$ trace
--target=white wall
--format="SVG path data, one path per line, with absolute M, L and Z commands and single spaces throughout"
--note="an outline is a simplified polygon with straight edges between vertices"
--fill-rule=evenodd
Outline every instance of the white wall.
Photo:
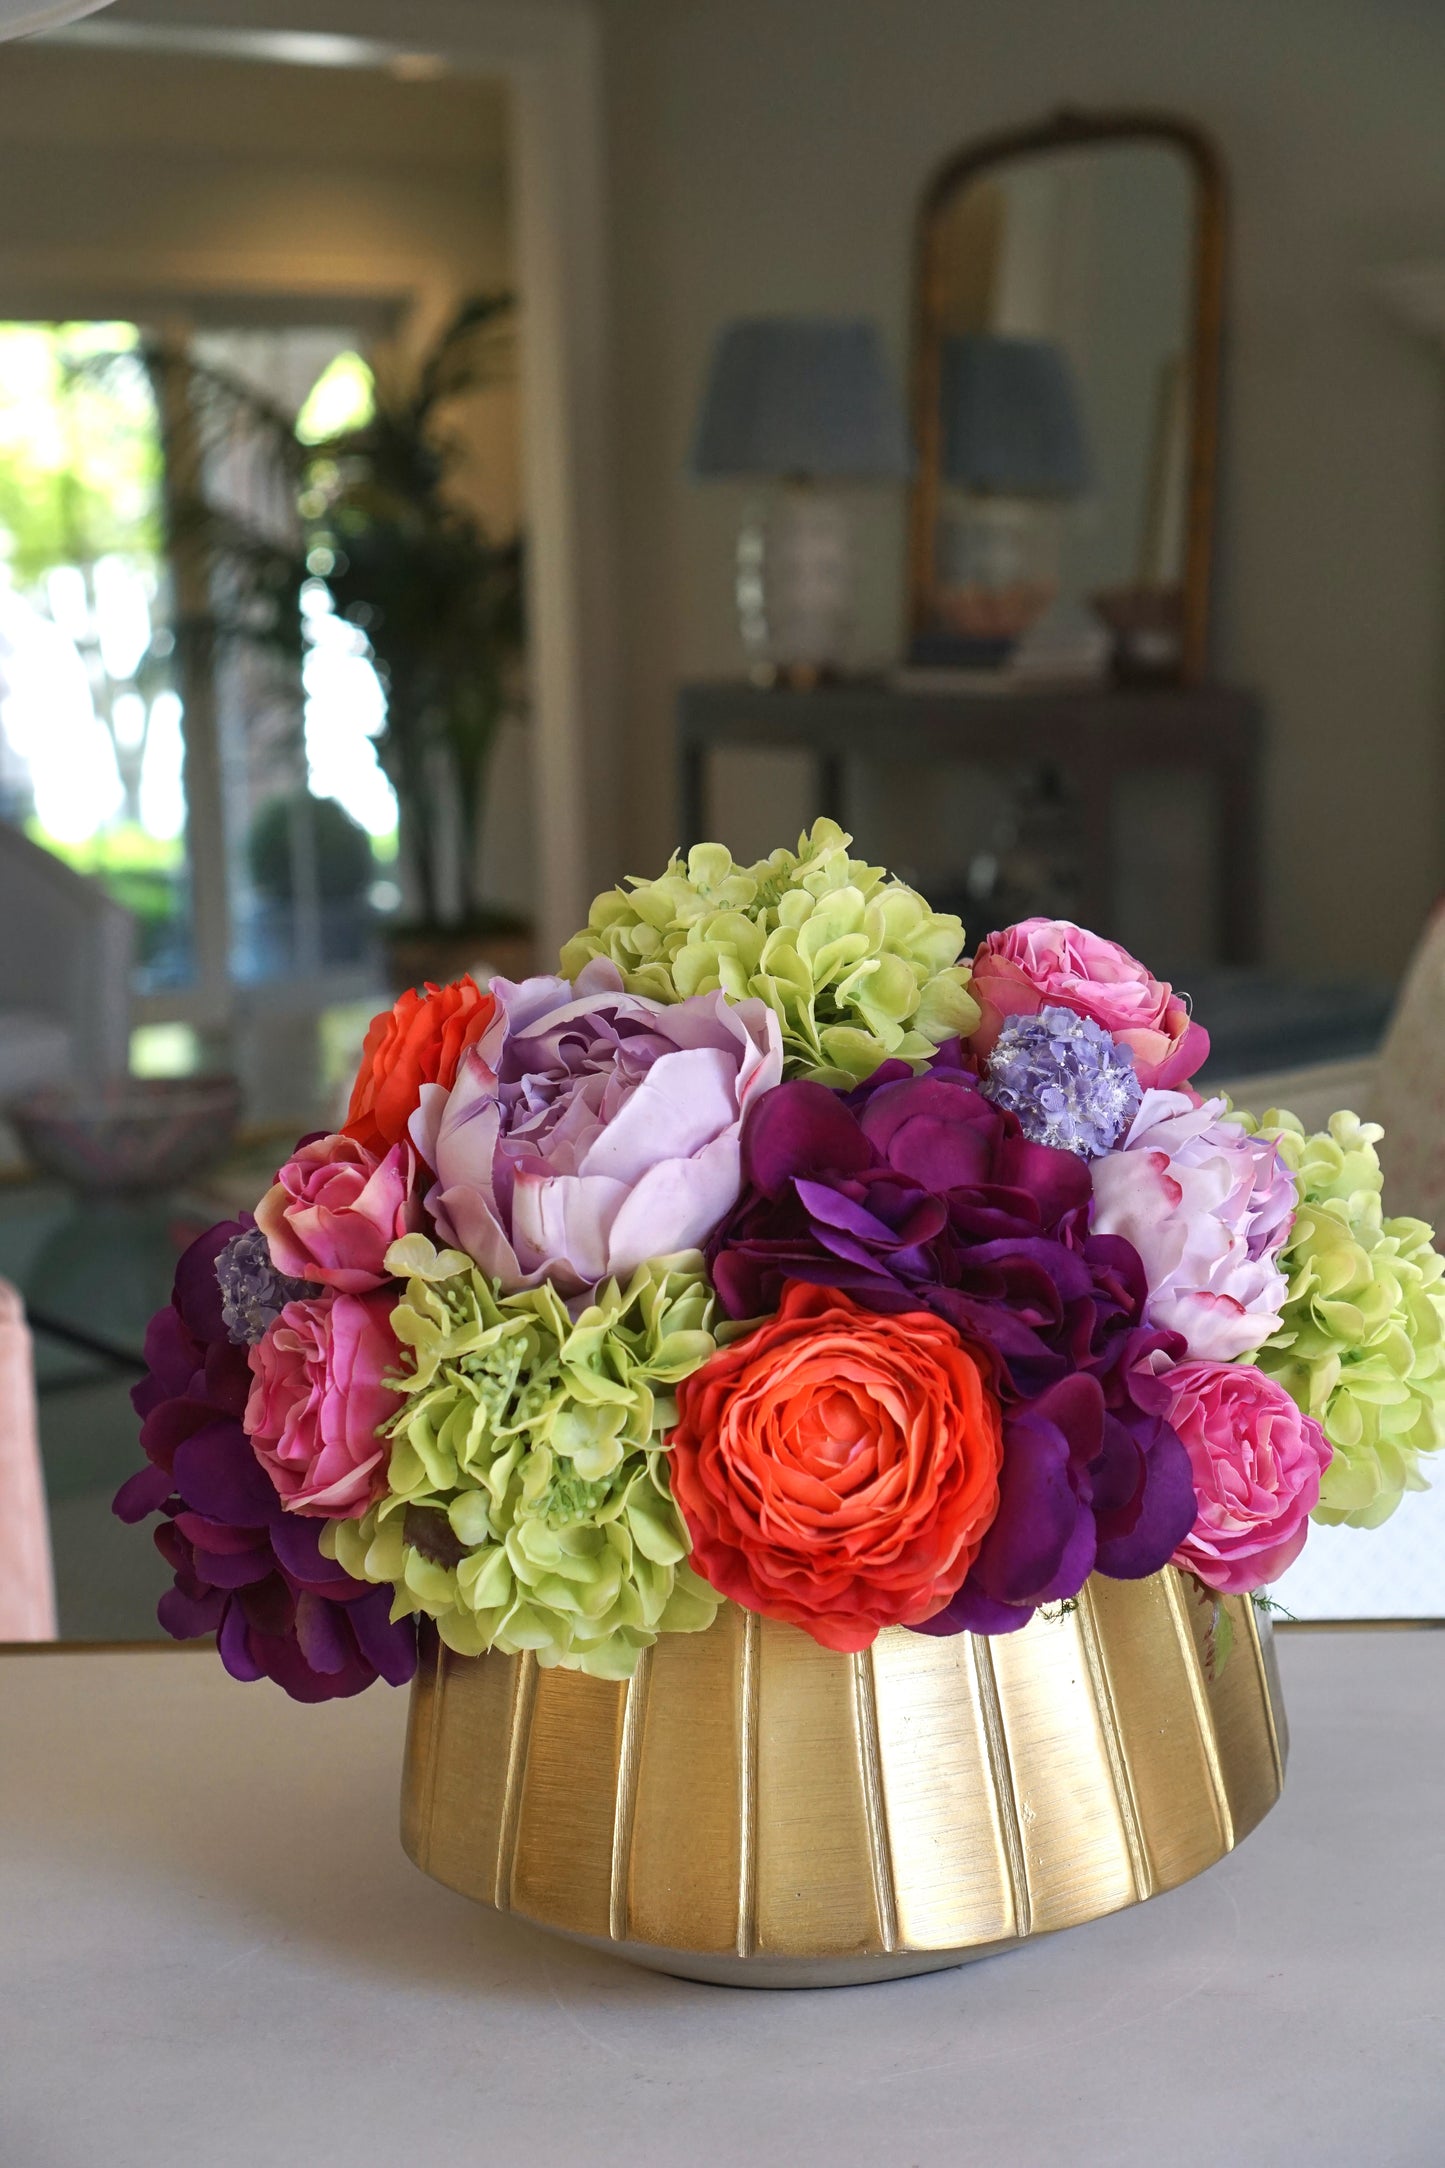
M 651 867 L 676 838 L 668 717 L 677 679 L 736 668 L 728 579 L 736 495 L 686 484 L 681 471 L 708 343 L 719 322 L 744 311 L 827 310 L 875 314 L 903 362 L 913 208 L 930 169 L 962 141 L 1060 105 L 1165 107 L 1191 116 L 1217 138 L 1233 185 L 1234 215 L 1216 646 L 1220 674 L 1263 691 L 1269 706 L 1268 940 L 1277 961 L 1316 971 L 1395 971 L 1441 880 L 1442 385 L 1437 364 L 1378 304 L 1370 280 L 1378 267 L 1445 249 L 1445 17 L 1395 0 L 900 0 L 608 0 L 605 7 L 614 188 L 623 672 L 628 866 Z M 879 559 L 861 644 L 882 655 L 894 648 L 901 617 L 899 507 L 880 504 L 871 527 Z

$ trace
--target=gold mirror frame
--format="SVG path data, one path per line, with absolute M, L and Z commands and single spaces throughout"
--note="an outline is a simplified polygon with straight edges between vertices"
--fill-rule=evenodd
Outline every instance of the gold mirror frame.
M 914 330 L 911 394 L 917 465 L 911 493 L 908 556 L 908 626 L 910 639 L 932 623 L 935 603 L 935 534 L 939 510 L 942 431 L 940 404 L 943 309 L 942 211 L 962 185 L 988 168 L 1039 152 L 1105 142 L 1151 142 L 1175 147 L 1189 159 L 1196 180 L 1193 246 L 1192 371 L 1180 679 L 1196 683 L 1205 675 L 1214 515 L 1226 226 L 1226 195 L 1222 164 L 1209 138 L 1193 124 L 1170 115 L 1142 112 L 1088 114 L 1064 108 L 1041 123 L 985 137 L 949 159 L 931 181 L 920 204 L 915 243 Z

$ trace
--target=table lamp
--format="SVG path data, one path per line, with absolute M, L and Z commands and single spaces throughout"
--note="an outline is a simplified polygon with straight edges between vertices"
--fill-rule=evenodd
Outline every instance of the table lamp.
M 938 541 L 938 626 L 915 645 L 914 658 L 986 665 L 1001 662 L 1057 597 L 1062 507 L 1086 493 L 1092 478 L 1077 384 L 1067 354 L 1057 342 L 1041 338 L 972 334 L 947 340 L 941 358 L 941 479 L 955 496 L 940 518 Z
M 875 326 L 863 320 L 760 318 L 730 322 L 716 339 L 690 460 L 690 473 L 704 479 L 751 479 L 783 485 L 765 506 L 749 511 L 738 538 L 736 591 L 741 633 L 755 678 L 805 686 L 836 673 L 843 659 L 854 607 L 854 545 L 847 506 L 823 484 L 900 481 L 911 467 L 903 419 Z

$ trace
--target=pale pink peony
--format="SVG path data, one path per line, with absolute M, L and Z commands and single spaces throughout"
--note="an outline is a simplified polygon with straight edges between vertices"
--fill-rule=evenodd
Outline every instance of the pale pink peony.
M 486 1033 L 464 1056 L 452 1090 L 424 1084 L 411 1138 L 438 1179 L 425 1199 L 442 1241 L 460 1247 L 509 1291 L 551 1280 L 568 1296 L 614 1275 L 624 1278 L 647 1259 L 700 1246 L 734 1204 L 740 1188 L 739 1132 L 745 1111 L 781 1078 L 783 1058 L 778 1020 L 761 1000 L 730 1001 L 718 991 L 666 1005 L 624 992 L 615 966 L 597 959 L 572 983 L 553 977 L 491 982 L 498 1010 Z
M 1296 1204 L 1295 1184 L 1274 1145 L 1221 1118 L 1225 1102 L 1217 1098 L 1197 1106 L 1182 1092 L 1149 1091 L 1120 1147 L 1092 1162 L 1093 1230 L 1126 1238 L 1140 1254 L 1149 1288 L 1147 1322 L 1183 1334 L 1191 1357 L 1228 1361 L 1258 1349 L 1279 1327 L 1288 1284 L 1275 1261 L 1289 1235 Z
M 1191 1463 L 1199 1509 L 1195 1525 L 1171 1560 L 1217 1592 L 1235 1594 L 1258 1589 L 1282 1574 L 1302 1549 L 1332 1449 L 1318 1423 L 1301 1411 L 1283 1387 L 1251 1365 L 1193 1361 L 1174 1367 L 1162 1380 L 1171 1398 L 1167 1418 L 1185 1445 Z
M 420 1226 L 419 1205 L 413 1194 L 414 1154 L 404 1141 L 379 1160 L 360 1142 L 343 1133 L 312 1138 L 298 1147 L 256 1209 L 256 1221 L 266 1238 L 273 1264 L 284 1275 L 356 1295 L 374 1289 L 386 1280 L 384 1258 L 390 1243 Z
M 398 1367 L 399 1349 L 390 1324 L 392 1296 L 375 1292 L 364 1296 L 340 1295 L 290 1302 L 249 1356 L 253 1380 L 246 1407 L 245 1428 L 287 1511 L 339 1519 L 360 1517 L 385 1491 L 389 1447 L 377 1431 L 398 1410 L 398 1398 L 382 1381 Z
M 1046 1006 L 1061 1006 L 1095 1021 L 1131 1050 L 1142 1089 L 1182 1087 L 1208 1057 L 1209 1039 L 1203 1027 L 1191 1020 L 1185 1002 L 1120 946 L 1068 921 L 1035 917 L 987 936 L 974 958 L 970 990 L 980 1005 L 981 1021 L 968 1043 L 979 1056 L 991 1051 L 1004 1021 L 1014 1015 L 1033 1016 Z

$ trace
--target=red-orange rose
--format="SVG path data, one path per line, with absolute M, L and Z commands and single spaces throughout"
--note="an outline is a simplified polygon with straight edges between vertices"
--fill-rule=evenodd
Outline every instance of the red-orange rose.
M 422 991 L 406 991 L 389 1011 L 376 1016 L 368 1030 L 344 1130 L 379 1156 L 403 1139 L 424 1083 L 452 1087 L 463 1052 L 482 1036 L 495 1012 L 495 999 L 467 976 L 443 987 L 427 982 Z
M 998 1509 L 1002 1446 L 999 1410 L 978 1363 L 950 1326 L 927 1312 L 882 1315 L 862 1309 L 837 1290 L 789 1283 L 777 1316 L 718 1353 L 679 1387 L 680 1421 L 669 1454 L 672 1490 L 693 1541 L 692 1566 L 714 1587 L 746 1608 L 801 1626 L 823 1645 L 843 1652 L 866 1648 L 886 1625 L 916 1626 L 942 1608 L 959 1588 Z

